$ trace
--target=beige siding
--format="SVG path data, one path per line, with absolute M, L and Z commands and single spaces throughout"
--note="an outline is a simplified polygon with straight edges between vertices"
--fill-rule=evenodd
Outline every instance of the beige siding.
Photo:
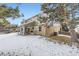
M 33 31 L 35 35 L 36 34 L 39 34 L 39 26 L 35 26 Z
M 41 35 L 45 36 L 46 34 L 46 27 L 42 26 Z

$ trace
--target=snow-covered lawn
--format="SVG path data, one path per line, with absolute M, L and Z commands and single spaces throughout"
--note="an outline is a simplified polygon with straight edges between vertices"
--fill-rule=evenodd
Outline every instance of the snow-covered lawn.
M 4 34 L 0 35 L 0 55 L 4 55 L 5 56 L 9 55 L 10 57 L 10 55 L 15 56 L 26 56 L 24 55 L 29 56 L 51 56 L 56 55 L 54 56 L 61 55 L 79 55 L 79 49 L 74 46 L 71 47 L 67 45 L 61 44 L 59 44 L 55 42 L 51 42 L 47 40 L 47 38 L 39 36 L 31 35 L 22 36 L 17 34 L 18 33 L 12 33 L 10 34 Z

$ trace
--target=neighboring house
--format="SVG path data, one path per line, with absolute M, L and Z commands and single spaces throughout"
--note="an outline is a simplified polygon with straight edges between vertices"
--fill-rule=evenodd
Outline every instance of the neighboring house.
M 10 23 L 5 19 L 0 19 L 0 32 L 3 32 L 1 31 L 5 32 L 5 30 L 9 29 L 10 25 Z
M 4 31 L 3 30 L 3 27 L 2 22 L 3 22 L 1 18 L 0 20 L 0 32 Z
M 3 29 L 3 25 L 0 24 L 0 32 L 2 32 L 4 28 Z
M 59 32 L 61 28 L 61 26 L 59 22 L 55 22 L 55 23 L 50 22 L 40 23 L 41 22 L 37 19 L 37 15 L 36 15 L 32 17 L 27 20 L 23 21 L 20 27 L 20 34 L 24 35 L 27 34 L 32 34 L 45 36 L 49 36 L 55 34 L 57 35 Z M 38 15 L 40 15 L 39 13 Z

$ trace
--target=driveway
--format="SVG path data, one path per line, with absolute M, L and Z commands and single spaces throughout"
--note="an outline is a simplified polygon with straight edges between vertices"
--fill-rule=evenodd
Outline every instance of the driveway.
M 77 55 L 79 55 L 79 49 L 74 46 L 69 46 L 62 43 L 63 44 L 60 44 L 56 42 L 52 42 L 48 41 L 48 38 L 40 36 L 33 35 L 29 35 L 23 36 L 19 35 L 16 33 L 12 33 L 8 34 L 4 34 L 0 35 L 0 55 L 7 56 L 62 56 L 60 55 L 64 56 L 63 55 L 67 56 L 71 55 L 69 56 L 74 55 L 72 56 Z

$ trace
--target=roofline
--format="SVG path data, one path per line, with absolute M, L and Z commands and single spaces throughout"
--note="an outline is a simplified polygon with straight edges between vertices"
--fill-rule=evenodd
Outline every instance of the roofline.
M 42 12 L 41 10 L 41 12 L 33 16 L 28 18 L 27 20 L 28 20 L 36 16 L 41 14 Z

